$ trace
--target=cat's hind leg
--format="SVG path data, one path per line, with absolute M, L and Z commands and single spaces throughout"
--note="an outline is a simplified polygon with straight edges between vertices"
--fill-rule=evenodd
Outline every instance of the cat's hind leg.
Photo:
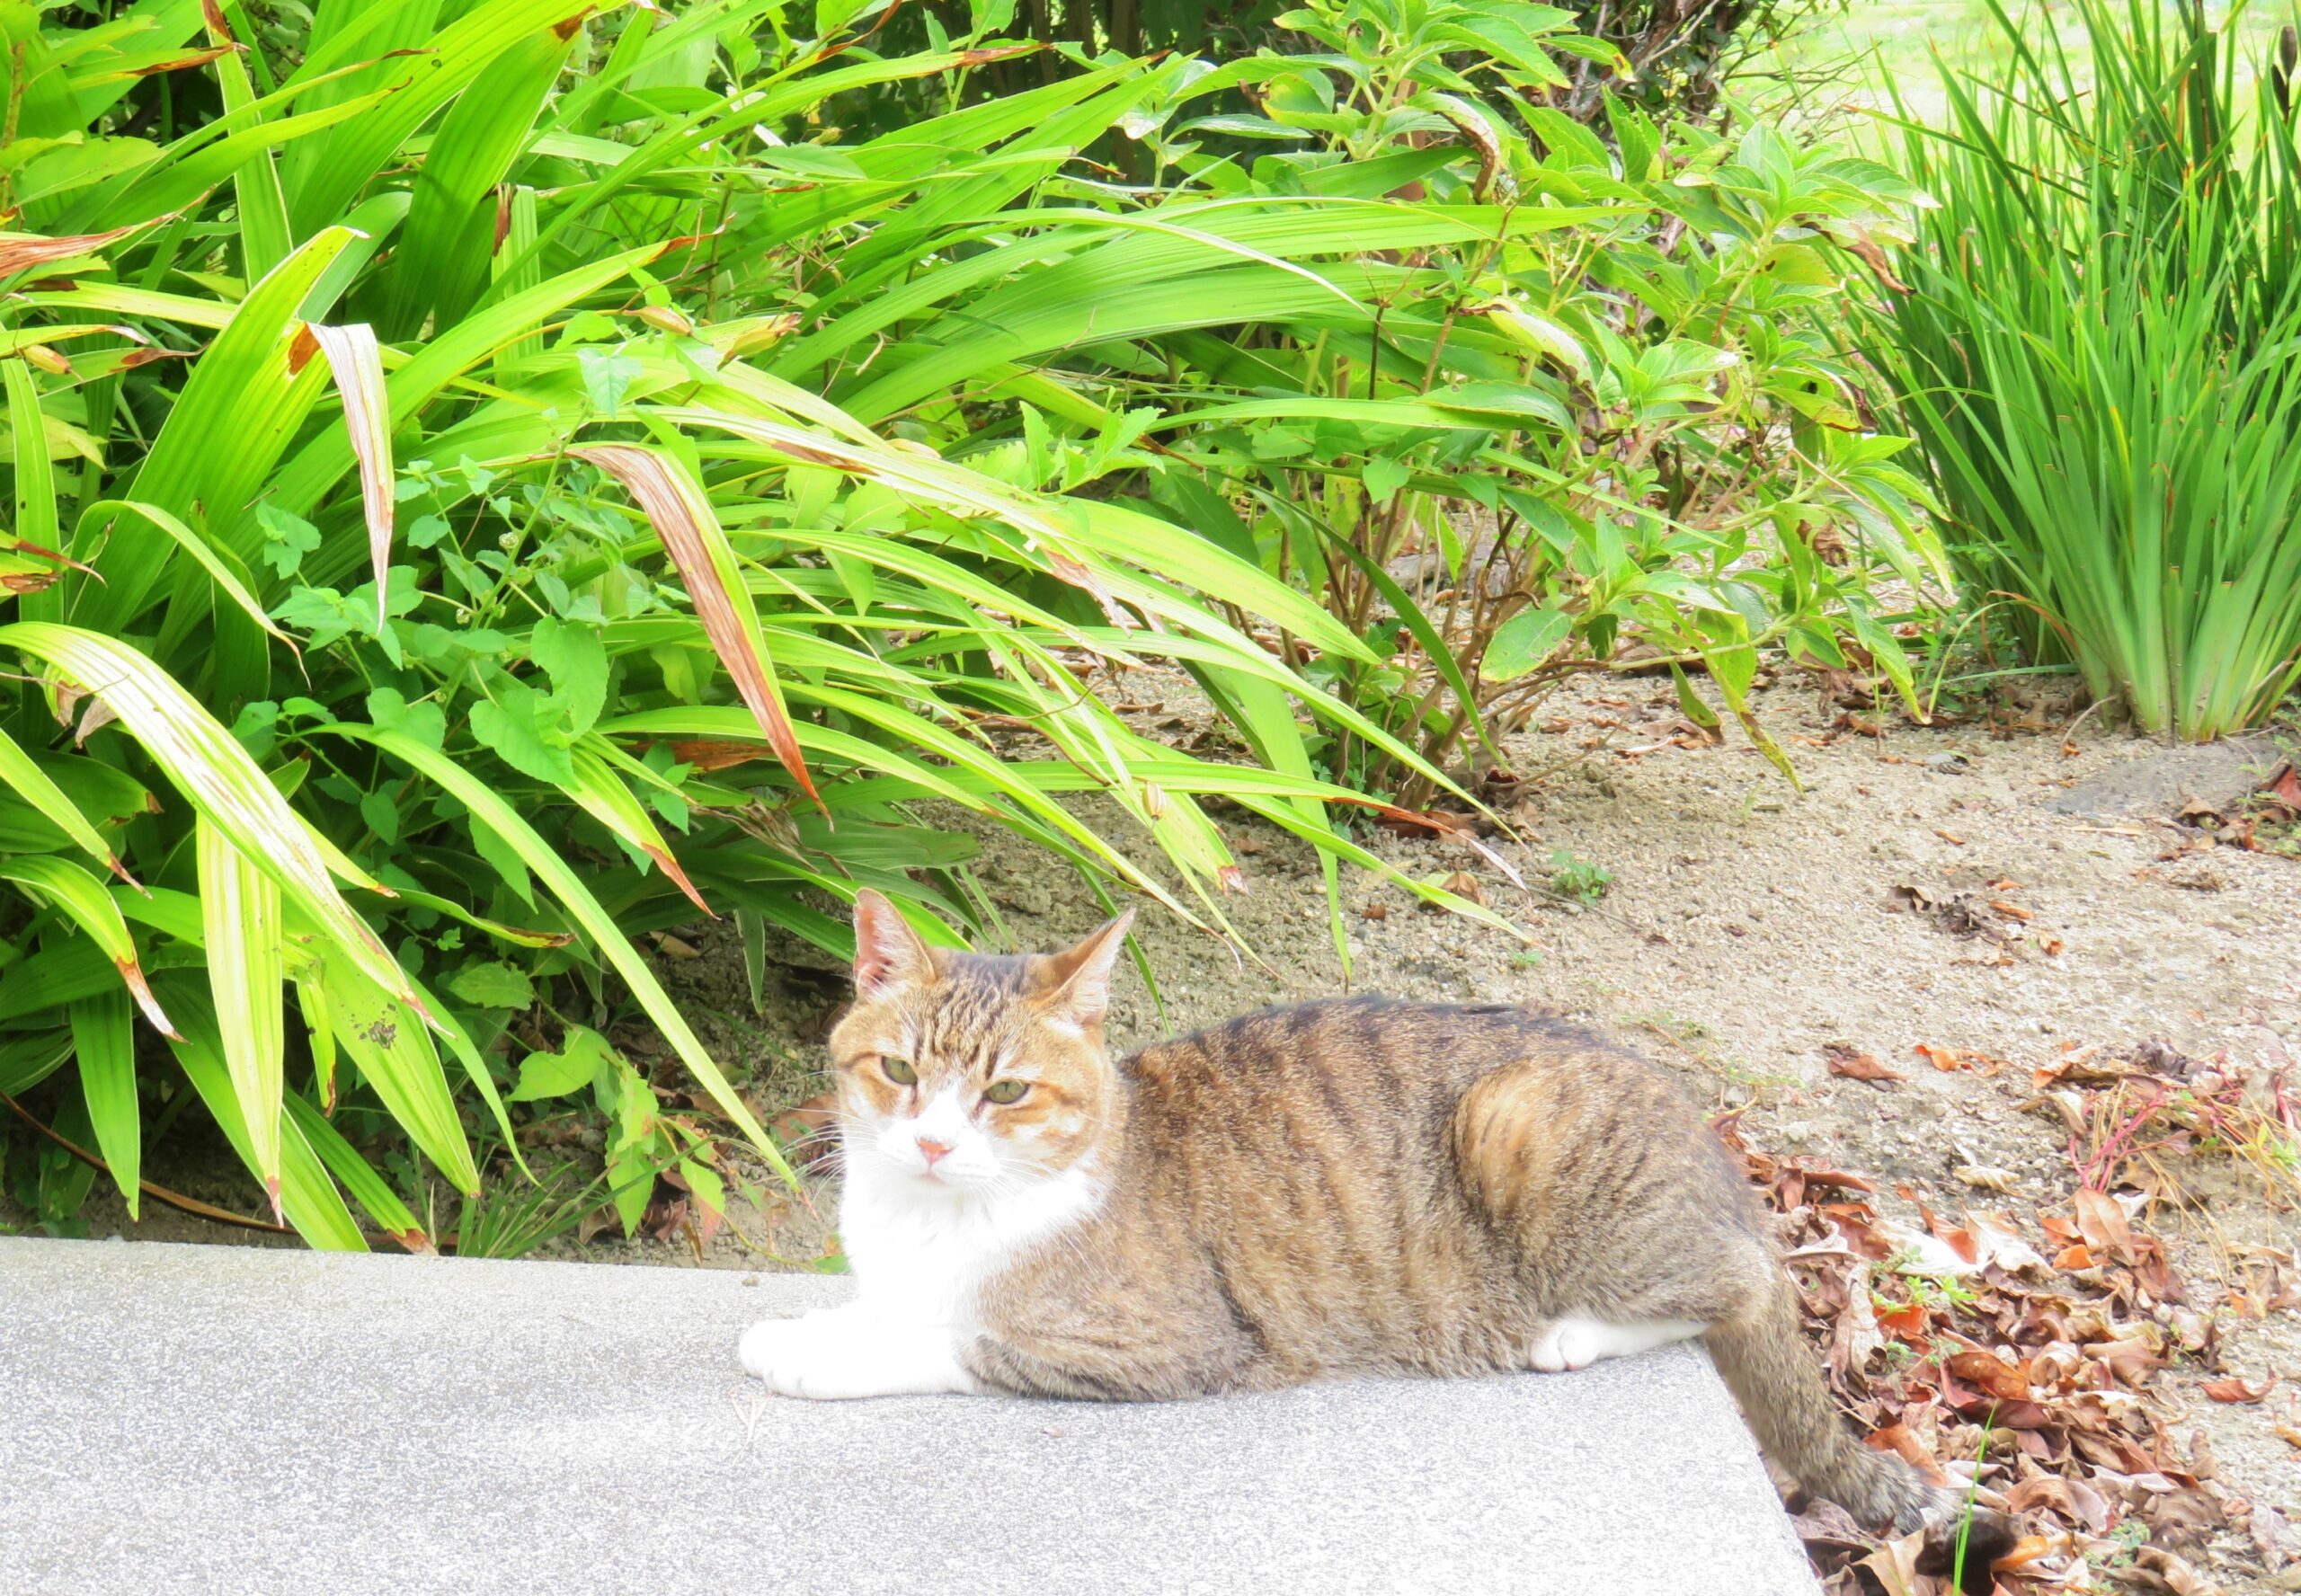
M 1746 1294 L 1745 1276 L 1765 1264 L 1761 1245 L 1746 1232 L 1737 1175 L 1726 1166 L 1714 1136 L 1669 1081 L 1633 1057 L 1568 1034 L 1560 1051 L 1497 1069 L 1475 1081 L 1456 1105 L 1450 1127 L 1450 1151 L 1464 1193 L 1509 1248 L 1510 1284 L 1535 1321 L 1524 1364 L 1546 1371 L 1566 1370 L 1699 1335 L 1734 1310 Z

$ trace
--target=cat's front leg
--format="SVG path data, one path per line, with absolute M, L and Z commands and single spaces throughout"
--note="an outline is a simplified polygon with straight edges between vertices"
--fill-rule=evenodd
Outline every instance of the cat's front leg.
M 780 1395 L 820 1400 L 948 1393 L 972 1393 L 982 1388 L 958 1361 L 958 1333 L 950 1326 L 893 1314 L 861 1301 L 792 1318 L 762 1320 L 744 1334 L 738 1351 L 744 1369 Z

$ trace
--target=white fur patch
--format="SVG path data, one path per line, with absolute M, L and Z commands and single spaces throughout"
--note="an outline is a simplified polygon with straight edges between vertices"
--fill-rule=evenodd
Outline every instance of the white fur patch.
M 1088 1163 L 1049 1175 L 1029 1168 L 971 1120 L 955 1090 L 946 1089 L 925 1104 L 917 1117 L 894 1119 L 875 1129 L 852 1124 L 845 1130 L 846 1169 L 839 1232 L 859 1290 L 853 1303 L 793 1319 L 762 1321 L 744 1334 L 740 1351 L 744 1368 L 782 1394 L 825 1399 L 976 1389 L 955 1357 L 960 1340 L 973 1330 L 981 1284 L 1034 1248 L 1088 1218 L 1102 1201 L 1106 1184 Z M 922 1138 L 951 1149 L 930 1160 L 918 1145 Z
M 1708 1326 L 1699 1322 L 1673 1320 L 1651 1321 L 1620 1326 L 1569 1316 L 1551 1323 L 1536 1340 L 1528 1353 L 1531 1367 L 1543 1372 L 1579 1370 L 1603 1359 L 1630 1355 L 1656 1347 L 1700 1335 Z
M 782 1396 L 824 1400 L 974 1391 L 976 1384 L 958 1362 L 956 1335 L 949 1326 L 924 1324 L 884 1314 L 860 1300 L 792 1318 L 760 1321 L 743 1334 L 738 1351 L 743 1368 Z

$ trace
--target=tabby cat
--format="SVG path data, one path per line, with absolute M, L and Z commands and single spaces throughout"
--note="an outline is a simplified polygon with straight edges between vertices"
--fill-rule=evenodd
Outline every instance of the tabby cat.
M 1661 1070 L 1584 1032 L 1506 1005 L 1438 1006 L 1351 998 L 1268 1009 L 1113 1061 L 1102 1040 L 1110 977 L 1130 915 L 1053 956 L 993 956 L 929 950 L 884 898 L 866 891 L 856 903 L 857 1002 L 831 1034 L 845 1163 L 840 1231 L 860 1287 L 851 1304 L 752 1326 L 740 1346 L 743 1365 L 779 1394 L 820 1399 L 964 1391 L 1124 1401 L 1274 1388 L 1354 1370 L 1460 1375 L 1567 1369 L 1700 1336 L 1774 1461 L 1867 1522 L 1904 1531 L 1955 1521 L 1961 1499 L 1847 1433 L 1800 1339 L 1796 1290 L 1772 1252 L 1747 1186 L 1700 1114 Z M 1974 1530 L 1994 1546 L 2004 1529 L 1993 1519 Z

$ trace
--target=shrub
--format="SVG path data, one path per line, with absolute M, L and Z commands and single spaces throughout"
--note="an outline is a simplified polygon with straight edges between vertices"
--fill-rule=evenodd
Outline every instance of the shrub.
M 1729 139 L 1610 102 L 1611 145 L 1541 100 L 1564 81 L 1535 34 L 1510 49 L 1469 47 L 1480 8 L 1441 4 L 1417 9 L 1411 29 L 1368 0 L 1326 0 L 1291 15 L 1317 53 L 1257 60 L 1264 118 L 1241 129 L 1304 146 L 1254 160 L 1241 193 L 1373 193 L 1412 184 L 1425 215 L 1460 217 L 1460 226 L 1354 266 L 1347 283 L 1373 316 L 1324 308 L 1223 347 L 1203 339 L 1184 350 L 1207 378 L 1256 395 L 1174 413 L 1172 447 L 1215 491 L 1189 499 L 1174 472 L 1151 491 L 1275 573 L 1296 578 L 1383 658 L 1326 657 L 1310 672 L 1435 765 L 1488 740 L 1488 719 L 1513 725 L 1559 681 L 1585 671 L 1706 669 L 1755 743 L 1790 768 L 1746 709 L 1761 648 L 1779 644 L 1799 663 L 1875 666 L 1909 694 L 1908 665 L 1867 596 L 1878 572 L 1923 582 L 1941 569 L 1916 483 L 1895 458 L 1906 442 L 1868 427 L 1861 368 L 1840 350 L 1843 299 L 1913 193 L 1876 164 L 1799 146 L 1761 123 Z M 1430 778 L 1345 730 L 1326 745 L 1333 776 L 1419 802 Z M 1715 721 L 1698 696 L 1683 692 L 1690 714 Z
M 2074 664 L 2096 699 L 2119 699 L 2143 730 L 2203 740 L 2261 721 L 2301 675 L 2301 369 L 2291 358 L 2301 326 L 2301 156 L 2288 87 L 2295 50 L 2292 29 L 2252 90 L 2242 89 L 2232 51 L 2195 10 L 2084 2 L 2085 55 L 2065 55 L 2054 34 L 1992 7 L 2014 61 L 2012 83 L 1983 92 L 1943 71 L 1950 125 L 1906 131 L 1906 168 L 1939 201 L 1899 270 L 1907 281 L 1871 339 L 1925 453 L 1953 526 L 1952 554 L 1971 595 L 1999 608 L 2034 662 Z
M 15 536 L 0 559 L 16 607 L 0 642 L 27 669 L 0 694 L 0 875 L 14 887 L 0 960 L 0 1093 L 47 1079 L 50 1131 L 102 1158 L 136 1206 L 144 1118 L 198 1095 L 293 1227 L 319 1246 L 361 1246 L 362 1224 L 429 1246 L 401 1137 L 457 1192 L 520 1166 L 518 1105 L 586 1095 L 611 1123 L 606 1163 L 626 1227 L 663 1176 L 713 1212 L 724 1200 L 723 1134 L 780 1168 L 780 1155 L 633 939 L 711 910 L 846 950 L 839 900 L 876 885 L 946 944 L 974 921 L 967 838 L 920 818 L 922 801 L 952 802 L 1038 841 L 1105 893 L 1143 892 L 1214 930 L 1239 867 L 1197 798 L 1211 792 L 1377 868 L 1331 824 L 1295 715 L 1387 739 L 1254 643 L 1240 624 L 1281 625 L 1333 657 L 1373 657 L 1350 631 L 1255 565 L 1110 495 L 1103 479 L 1144 463 L 1143 425 L 1038 370 L 1052 350 L 1233 317 L 1310 275 L 1288 261 L 1334 247 L 1283 206 L 1235 206 L 1195 228 L 1130 228 L 1101 185 L 1062 176 L 1072 155 L 1178 84 L 1183 65 L 1109 61 L 850 144 L 822 132 L 829 109 L 895 82 L 952 81 L 992 47 L 873 58 L 851 34 L 788 41 L 761 4 L 569 17 L 559 0 L 481 0 L 435 27 L 430 5 L 380 4 L 234 49 L 224 12 L 149 3 L 104 24 L 66 9 L 17 28 L 24 74 L 6 179 L 24 231 L 0 235 Z M 1080 683 L 1097 667 L 1170 658 L 1222 676 L 1264 767 L 1208 765 L 1149 740 Z M 66 1224 L 86 1184 L 50 1147 L 13 1184 L 49 1223 Z M 626 1007 L 657 1029 L 699 1092 L 599 1040 Z M 1111 798 L 1164 865 L 1064 807 L 1083 791 Z M 1233 302 L 1183 286 L 1205 268 Z

